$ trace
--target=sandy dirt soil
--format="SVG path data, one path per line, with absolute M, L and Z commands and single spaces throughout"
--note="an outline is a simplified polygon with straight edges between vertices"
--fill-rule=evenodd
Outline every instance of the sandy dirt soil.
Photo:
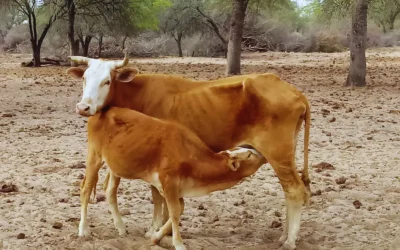
M 272 72 L 304 91 L 312 103 L 312 124 L 310 146 L 310 164 L 315 165 L 322 162 L 332 164 L 333 168 L 327 164 L 312 168 L 311 173 L 313 197 L 311 203 L 304 211 L 297 250 L 329 249 L 381 249 L 400 249 L 400 69 L 400 48 L 391 48 L 368 51 L 368 87 L 361 89 L 342 88 L 348 69 L 348 53 L 323 54 L 265 53 L 244 53 L 243 73 Z M 119 191 L 119 203 L 129 234 L 121 238 L 115 229 L 100 184 L 98 188 L 98 203 L 89 205 L 89 219 L 93 235 L 90 239 L 77 238 L 79 218 L 79 185 L 84 173 L 81 162 L 85 162 L 86 148 L 86 119 L 75 114 L 74 110 L 82 91 L 81 83 L 65 75 L 66 67 L 20 68 L 20 62 L 30 59 L 29 55 L 1 55 L 0 60 L 0 246 L 6 249 L 173 249 L 170 237 L 165 238 L 158 247 L 150 247 L 144 235 L 150 224 L 153 210 L 149 185 L 141 181 L 122 180 Z M 188 249 L 279 249 L 278 239 L 283 229 L 278 222 L 284 222 L 284 198 L 278 181 L 269 165 L 265 165 L 253 176 L 233 188 L 198 198 L 186 199 L 186 206 L 182 221 L 181 232 Z M 145 73 L 171 73 L 199 79 L 215 79 L 224 76 L 224 60 L 212 58 L 169 58 L 132 59 L 131 63 Z M 301 133 L 297 155 L 299 169 L 302 161 L 303 139 Z M 105 169 L 101 169 L 101 183 L 104 179 Z

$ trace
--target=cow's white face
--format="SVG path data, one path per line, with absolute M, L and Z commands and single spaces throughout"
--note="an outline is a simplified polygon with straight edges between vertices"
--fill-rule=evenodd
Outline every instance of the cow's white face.
M 135 69 L 125 69 L 120 72 L 113 71 L 116 69 L 116 65 L 120 67 L 120 63 L 112 61 L 106 61 L 102 60 L 85 58 L 87 61 L 88 68 L 86 70 L 78 67 L 72 67 L 67 70 L 67 74 L 79 79 L 83 79 L 83 92 L 81 101 L 76 106 L 76 112 L 83 116 L 91 116 L 95 114 L 105 106 L 110 94 L 113 82 L 117 81 L 124 82 L 130 82 L 134 78 L 138 71 Z M 71 60 L 81 62 L 83 57 L 71 57 Z

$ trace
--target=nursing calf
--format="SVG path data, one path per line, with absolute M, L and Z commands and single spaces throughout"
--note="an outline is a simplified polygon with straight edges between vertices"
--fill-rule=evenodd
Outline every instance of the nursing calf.
M 179 231 L 179 219 L 184 208 L 183 197 L 193 197 L 205 195 L 211 192 L 232 187 L 244 178 L 253 174 L 267 161 L 264 157 L 251 149 L 236 149 L 215 153 L 202 142 L 192 131 L 177 123 L 160 120 L 129 109 L 112 107 L 89 118 L 88 123 L 88 149 L 86 173 L 81 188 L 81 219 L 79 227 L 79 236 L 89 235 L 89 229 L 87 221 L 87 208 L 91 191 L 95 188 L 98 178 L 98 173 L 104 160 L 110 169 L 106 192 L 115 224 L 121 235 L 125 234 L 126 230 L 117 207 L 117 188 L 121 177 L 129 179 L 141 179 L 155 187 L 165 199 L 169 210 L 169 220 L 150 238 L 154 244 L 162 239 L 172 225 L 174 248 L 181 250 L 185 249 Z

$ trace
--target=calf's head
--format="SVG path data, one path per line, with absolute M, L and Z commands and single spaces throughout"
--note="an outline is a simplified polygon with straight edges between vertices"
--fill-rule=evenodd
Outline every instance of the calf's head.
M 138 72 L 138 69 L 128 68 L 123 69 L 119 71 L 116 70 L 127 65 L 129 61 L 127 54 L 125 54 L 125 58 L 121 61 L 105 61 L 101 59 L 96 59 L 78 56 L 70 56 L 70 60 L 76 63 L 89 66 L 85 69 L 78 67 L 72 67 L 67 70 L 67 74 L 79 79 L 83 79 L 83 92 L 81 100 L 76 106 L 76 112 L 83 116 L 91 116 L 95 114 L 108 104 L 112 97 L 113 88 L 116 82 L 126 83 L 132 81 Z
M 236 148 L 229 150 L 223 152 L 228 155 L 229 155 L 230 161 L 229 160 L 230 168 L 234 171 L 235 171 L 239 168 L 243 168 L 249 170 L 258 169 L 259 167 L 267 162 L 265 158 L 259 152 L 254 149 L 250 149 L 246 148 L 236 147 Z

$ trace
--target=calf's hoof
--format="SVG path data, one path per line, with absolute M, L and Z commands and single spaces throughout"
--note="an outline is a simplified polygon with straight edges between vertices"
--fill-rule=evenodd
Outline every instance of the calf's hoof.
M 125 229 L 118 229 L 119 235 L 120 236 L 126 236 L 127 234 L 127 230 Z
M 279 238 L 279 242 L 282 244 L 284 244 L 287 239 L 287 235 L 285 234 L 284 234 Z
M 144 237 L 147 238 L 151 238 L 156 231 L 157 231 L 154 227 L 150 227 L 148 231 L 146 232 Z
M 150 239 L 151 245 L 156 245 L 160 242 L 161 238 L 159 234 L 157 232 L 153 234 Z
M 294 242 L 292 242 L 286 241 L 283 245 L 284 249 L 289 250 L 294 250 L 296 247 Z

